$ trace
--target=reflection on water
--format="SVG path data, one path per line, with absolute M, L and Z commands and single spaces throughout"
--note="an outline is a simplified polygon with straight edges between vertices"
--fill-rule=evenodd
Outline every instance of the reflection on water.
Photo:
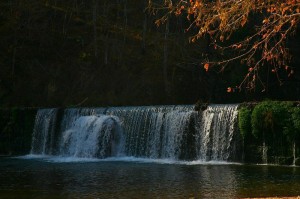
M 0 158 L 0 198 L 194 198 L 232 198 L 266 196 L 291 196 L 300 195 L 300 168 L 294 167 L 258 166 L 237 165 L 225 164 L 214 165 L 194 164 L 190 165 L 184 164 L 160 164 L 148 162 L 122 161 L 115 160 L 105 161 L 62 163 L 49 162 L 39 159 L 26 159 Z

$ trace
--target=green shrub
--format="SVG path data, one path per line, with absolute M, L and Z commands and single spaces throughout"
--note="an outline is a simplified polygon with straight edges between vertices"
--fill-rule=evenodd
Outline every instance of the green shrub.
M 266 101 L 259 103 L 254 109 L 252 113 L 251 118 L 252 132 L 255 137 L 259 137 L 262 133 L 266 133 L 269 135 L 262 135 L 266 138 L 272 136 L 269 134 L 281 134 L 284 130 L 285 128 L 289 128 L 289 126 L 288 125 L 291 117 L 290 115 L 290 111 L 292 108 L 293 104 L 290 102 L 267 101 Z
M 293 127 L 292 131 L 288 131 L 289 135 L 290 135 L 291 139 L 293 139 L 297 141 L 297 139 L 299 143 L 300 139 L 300 107 L 293 107 L 292 111 L 291 112 L 292 123 Z
M 255 107 L 253 111 L 251 116 L 251 120 L 252 132 L 255 137 L 259 137 L 259 135 L 266 129 L 264 129 L 266 125 L 264 121 L 266 117 L 266 116 L 271 108 L 270 107 L 268 102 L 262 102 L 255 106 Z
M 238 123 L 240 132 L 243 138 L 244 139 L 247 134 L 251 133 L 252 129 L 251 128 L 251 110 L 245 107 L 244 107 L 240 109 L 239 108 L 238 119 Z
M 293 113 L 294 106 L 292 102 L 267 101 L 263 101 L 256 106 L 255 107 L 252 113 L 251 118 L 252 133 L 257 139 L 259 143 L 265 143 L 268 147 L 268 155 L 273 158 L 273 161 L 277 162 L 279 157 L 291 155 L 291 147 L 295 140 L 295 128 L 292 120 L 298 121 L 292 117 Z M 296 115 L 294 117 L 300 119 L 295 112 Z
M 300 129 L 300 107 L 294 107 L 292 110 L 292 118 L 294 126 L 297 132 L 298 131 L 299 133 Z

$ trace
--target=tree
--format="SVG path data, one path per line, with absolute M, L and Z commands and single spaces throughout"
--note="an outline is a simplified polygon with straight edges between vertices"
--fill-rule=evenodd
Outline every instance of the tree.
M 229 52 L 230 56 L 225 57 L 221 60 L 214 60 L 206 56 L 202 64 L 206 70 L 215 65 L 221 65 L 221 72 L 228 63 L 239 60 L 243 64 L 247 65 L 248 71 L 244 79 L 238 87 L 239 91 L 243 86 L 250 90 L 254 89 L 258 82 L 262 85 L 263 91 L 265 88 L 265 84 L 262 80 L 259 73 L 266 65 L 271 66 L 270 72 L 275 74 L 280 84 L 279 71 L 284 69 L 289 77 L 294 74 L 294 69 L 288 65 L 292 59 L 289 50 L 286 46 L 286 42 L 289 37 L 294 34 L 299 23 L 300 19 L 300 0 L 174 0 L 164 0 L 162 4 L 156 3 L 150 0 L 149 7 L 152 13 L 156 13 L 162 10 L 166 11 L 164 15 L 155 22 L 158 25 L 165 23 L 172 14 L 179 16 L 185 15 L 190 22 L 190 26 L 185 30 L 190 31 L 197 31 L 189 40 L 194 43 L 196 40 L 205 36 L 210 36 L 210 45 L 217 51 L 223 54 Z M 244 30 L 247 34 L 232 38 L 240 30 Z M 229 88 L 228 92 L 234 91 L 234 89 Z

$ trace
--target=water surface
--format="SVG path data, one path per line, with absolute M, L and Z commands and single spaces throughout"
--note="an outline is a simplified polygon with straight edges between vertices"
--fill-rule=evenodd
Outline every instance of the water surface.
M 295 196 L 300 195 L 300 167 L 292 167 L 252 165 L 231 164 L 212 162 L 208 164 L 199 162 L 178 162 L 128 158 L 118 159 L 99 160 L 95 159 L 79 159 L 39 158 L 0 158 L 0 198 L 117 198 L 231 198 L 276 196 Z

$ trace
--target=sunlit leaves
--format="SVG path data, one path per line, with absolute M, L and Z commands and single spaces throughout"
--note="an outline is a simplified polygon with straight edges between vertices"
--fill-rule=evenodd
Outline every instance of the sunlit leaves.
M 233 92 L 233 90 L 230 86 L 229 88 L 228 86 L 227 91 L 229 93 Z
M 277 69 L 281 67 L 284 68 L 286 64 L 290 62 L 291 56 L 285 44 L 289 36 L 294 33 L 300 21 L 300 0 L 272 0 L 268 1 L 264 0 L 220 0 L 216 1 L 202 0 L 190 0 L 188 1 L 178 0 L 173 2 L 172 7 L 168 6 L 166 9 L 168 10 L 167 14 L 184 15 L 190 20 L 191 24 L 186 31 L 198 29 L 197 33 L 189 41 L 194 42 L 198 39 L 204 36 L 209 35 L 213 48 L 221 53 L 227 50 L 235 51 L 231 57 L 221 58 L 223 60 L 210 61 L 211 64 L 217 63 L 223 67 L 229 63 L 239 59 L 246 63 L 249 68 L 244 80 L 239 87 L 245 86 L 246 88 L 251 89 L 255 88 L 256 82 L 260 82 L 263 88 L 266 87 L 259 76 L 259 72 L 263 66 L 268 65 L 275 66 L 269 73 L 274 73 L 278 76 Z M 235 31 L 246 26 L 249 20 L 249 16 L 253 14 L 259 15 L 251 32 L 252 33 L 237 41 L 237 39 L 230 40 Z M 286 75 L 291 76 L 295 71 L 289 68 Z M 204 65 L 204 69 L 208 71 L 210 65 Z
M 247 17 L 245 16 L 244 15 L 241 21 L 241 25 L 242 27 L 245 26 L 245 25 L 247 21 Z
M 209 63 L 205 63 L 204 66 L 205 71 L 207 72 L 208 71 L 210 66 Z

